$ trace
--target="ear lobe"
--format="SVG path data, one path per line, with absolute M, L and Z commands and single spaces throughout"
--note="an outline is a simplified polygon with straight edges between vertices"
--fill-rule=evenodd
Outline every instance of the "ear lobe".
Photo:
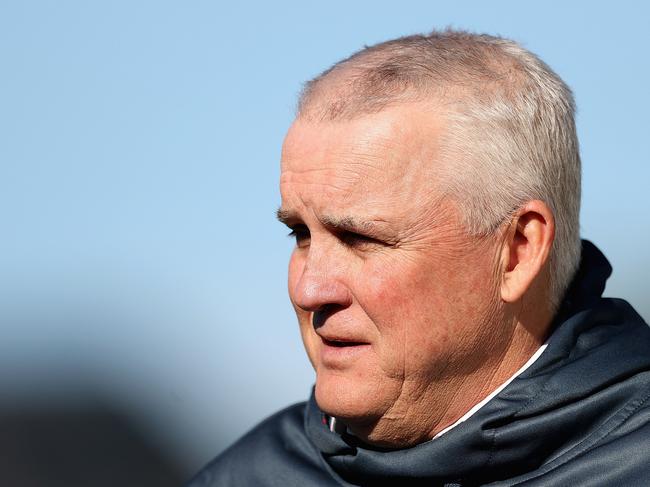
M 507 302 L 515 302 L 521 299 L 541 273 L 548 261 L 554 238 L 555 226 L 553 214 L 547 204 L 539 200 L 534 200 L 528 202 L 519 209 L 514 216 L 502 245 L 502 267 L 503 271 L 501 283 L 501 298 Z

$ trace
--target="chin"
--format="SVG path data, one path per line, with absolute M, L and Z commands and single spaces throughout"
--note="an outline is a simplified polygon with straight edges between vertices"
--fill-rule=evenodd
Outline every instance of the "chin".
M 350 424 L 363 424 L 367 425 L 380 419 L 389 406 L 390 402 L 376 382 L 368 382 L 353 374 L 339 373 L 328 371 L 318 371 L 315 388 L 315 398 L 319 407 L 325 414 L 339 418 Z

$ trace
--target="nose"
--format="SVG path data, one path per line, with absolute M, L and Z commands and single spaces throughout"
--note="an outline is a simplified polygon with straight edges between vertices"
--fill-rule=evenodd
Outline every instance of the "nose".
M 292 292 L 292 297 L 295 304 L 304 311 L 315 312 L 335 309 L 349 306 L 352 301 L 352 294 L 345 280 L 345 273 L 341 265 L 324 253 L 317 255 L 312 247 Z

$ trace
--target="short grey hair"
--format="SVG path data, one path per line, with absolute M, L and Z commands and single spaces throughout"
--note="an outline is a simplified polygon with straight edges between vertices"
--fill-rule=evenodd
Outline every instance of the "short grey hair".
M 403 37 L 367 47 L 339 62 L 306 84 L 299 100 L 297 117 L 319 121 L 348 119 L 379 111 L 391 105 L 412 101 L 434 100 L 448 124 L 443 143 L 443 158 L 447 163 L 441 189 L 459 205 L 468 232 L 477 235 L 490 235 L 502 226 L 527 200 L 540 199 L 550 206 L 556 220 L 556 232 L 550 259 L 550 306 L 556 310 L 580 262 L 581 245 L 579 231 L 580 189 L 580 158 L 574 118 L 575 106 L 571 90 L 542 60 L 513 41 L 498 37 L 452 30 Z

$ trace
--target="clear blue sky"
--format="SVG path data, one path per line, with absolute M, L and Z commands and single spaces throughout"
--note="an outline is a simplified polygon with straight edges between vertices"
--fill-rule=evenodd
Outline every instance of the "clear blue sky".
M 387 1 L 357 2 L 59 1 L 0 2 L 0 285 L 0 382 L 5 402 L 62 404 L 98 396 L 119 405 L 168 451 L 181 455 L 188 471 L 196 468 L 259 420 L 280 407 L 307 397 L 312 379 L 285 291 L 286 263 L 292 244 L 273 216 L 280 200 L 277 188 L 279 150 L 302 82 L 360 47 L 393 37 L 450 26 L 508 36 L 543 57 L 575 91 L 584 170 L 582 233 L 600 246 L 616 268 L 607 293 L 627 298 L 649 318 L 647 274 L 650 269 L 649 160 L 650 14 L 646 2 L 441 2 Z

